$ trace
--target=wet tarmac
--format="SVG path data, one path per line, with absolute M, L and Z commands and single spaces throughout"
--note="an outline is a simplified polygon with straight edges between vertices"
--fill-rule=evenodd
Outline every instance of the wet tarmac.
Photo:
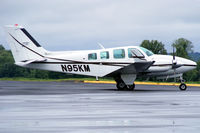
M 195 133 L 199 133 L 200 129 L 200 88 L 196 87 L 188 87 L 188 91 L 179 91 L 178 87 L 172 86 L 137 85 L 135 91 L 116 91 L 115 85 L 109 84 L 93 84 L 85 83 L 63 82 L 30 82 L 8 81 L 0 81 L 0 133 L 58 133 L 72 133 L 76 132 L 85 133 L 100 133 L 104 132 L 109 133 L 131 133 L 136 132 L 181 133 L 186 133 L 190 132 Z

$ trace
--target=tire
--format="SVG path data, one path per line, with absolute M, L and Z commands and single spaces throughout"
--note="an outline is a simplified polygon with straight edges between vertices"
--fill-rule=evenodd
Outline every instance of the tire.
M 181 83 L 179 87 L 179 88 L 181 91 L 185 91 L 187 89 L 187 85 L 183 83 Z
M 125 83 L 121 81 L 122 82 L 117 82 L 116 88 L 117 86 L 118 90 L 125 90 L 126 86 L 126 84 Z
M 131 91 L 133 91 L 135 88 L 135 84 L 131 85 L 127 85 L 127 89 Z

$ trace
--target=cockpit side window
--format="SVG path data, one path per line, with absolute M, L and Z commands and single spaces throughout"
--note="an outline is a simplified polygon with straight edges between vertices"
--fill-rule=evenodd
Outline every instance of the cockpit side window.
M 97 54 L 95 53 L 91 53 L 89 54 L 88 55 L 88 60 L 96 60 L 97 58 Z
M 115 59 L 118 59 L 125 58 L 125 50 L 123 49 L 114 49 L 113 51 L 113 55 Z
M 147 49 L 142 47 L 138 47 L 145 53 L 146 53 L 147 56 L 152 56 L 154 53 Z
M 144 56 L 138 49 L 134 48 L 128 48 L 128 57 L 131 58 L 144 58 Z

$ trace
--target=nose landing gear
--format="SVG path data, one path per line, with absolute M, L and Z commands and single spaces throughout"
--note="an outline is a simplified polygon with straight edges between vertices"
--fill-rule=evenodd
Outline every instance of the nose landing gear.
M 185 91 L 187 89 L 187 85 L 184 83 L 185 81 L 181 75 L 180 79 L 181 83 L 179 86 L 179 88 L 181 91 Z

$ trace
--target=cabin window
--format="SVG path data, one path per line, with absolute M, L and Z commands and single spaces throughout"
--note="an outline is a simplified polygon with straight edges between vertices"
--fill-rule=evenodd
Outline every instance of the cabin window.
M 104 51 L 100 53 L 100 55 L 101 59 L 109 59 L 109 52 L 108 51 Z
M 97 54 L 95 53 L 91 53 L 89 54 L 88 55 L 88 60 L 96 60 L 97 58 Z
M 128 48 L 128 57 L 131 58 L 144 58 L 144 56 L 138 49 L 134 48 Z
M 115 59 L 125 58 L 125 50 L 123 49 L 116 49 L 114 50 L 113 51 L 113 55 Z

